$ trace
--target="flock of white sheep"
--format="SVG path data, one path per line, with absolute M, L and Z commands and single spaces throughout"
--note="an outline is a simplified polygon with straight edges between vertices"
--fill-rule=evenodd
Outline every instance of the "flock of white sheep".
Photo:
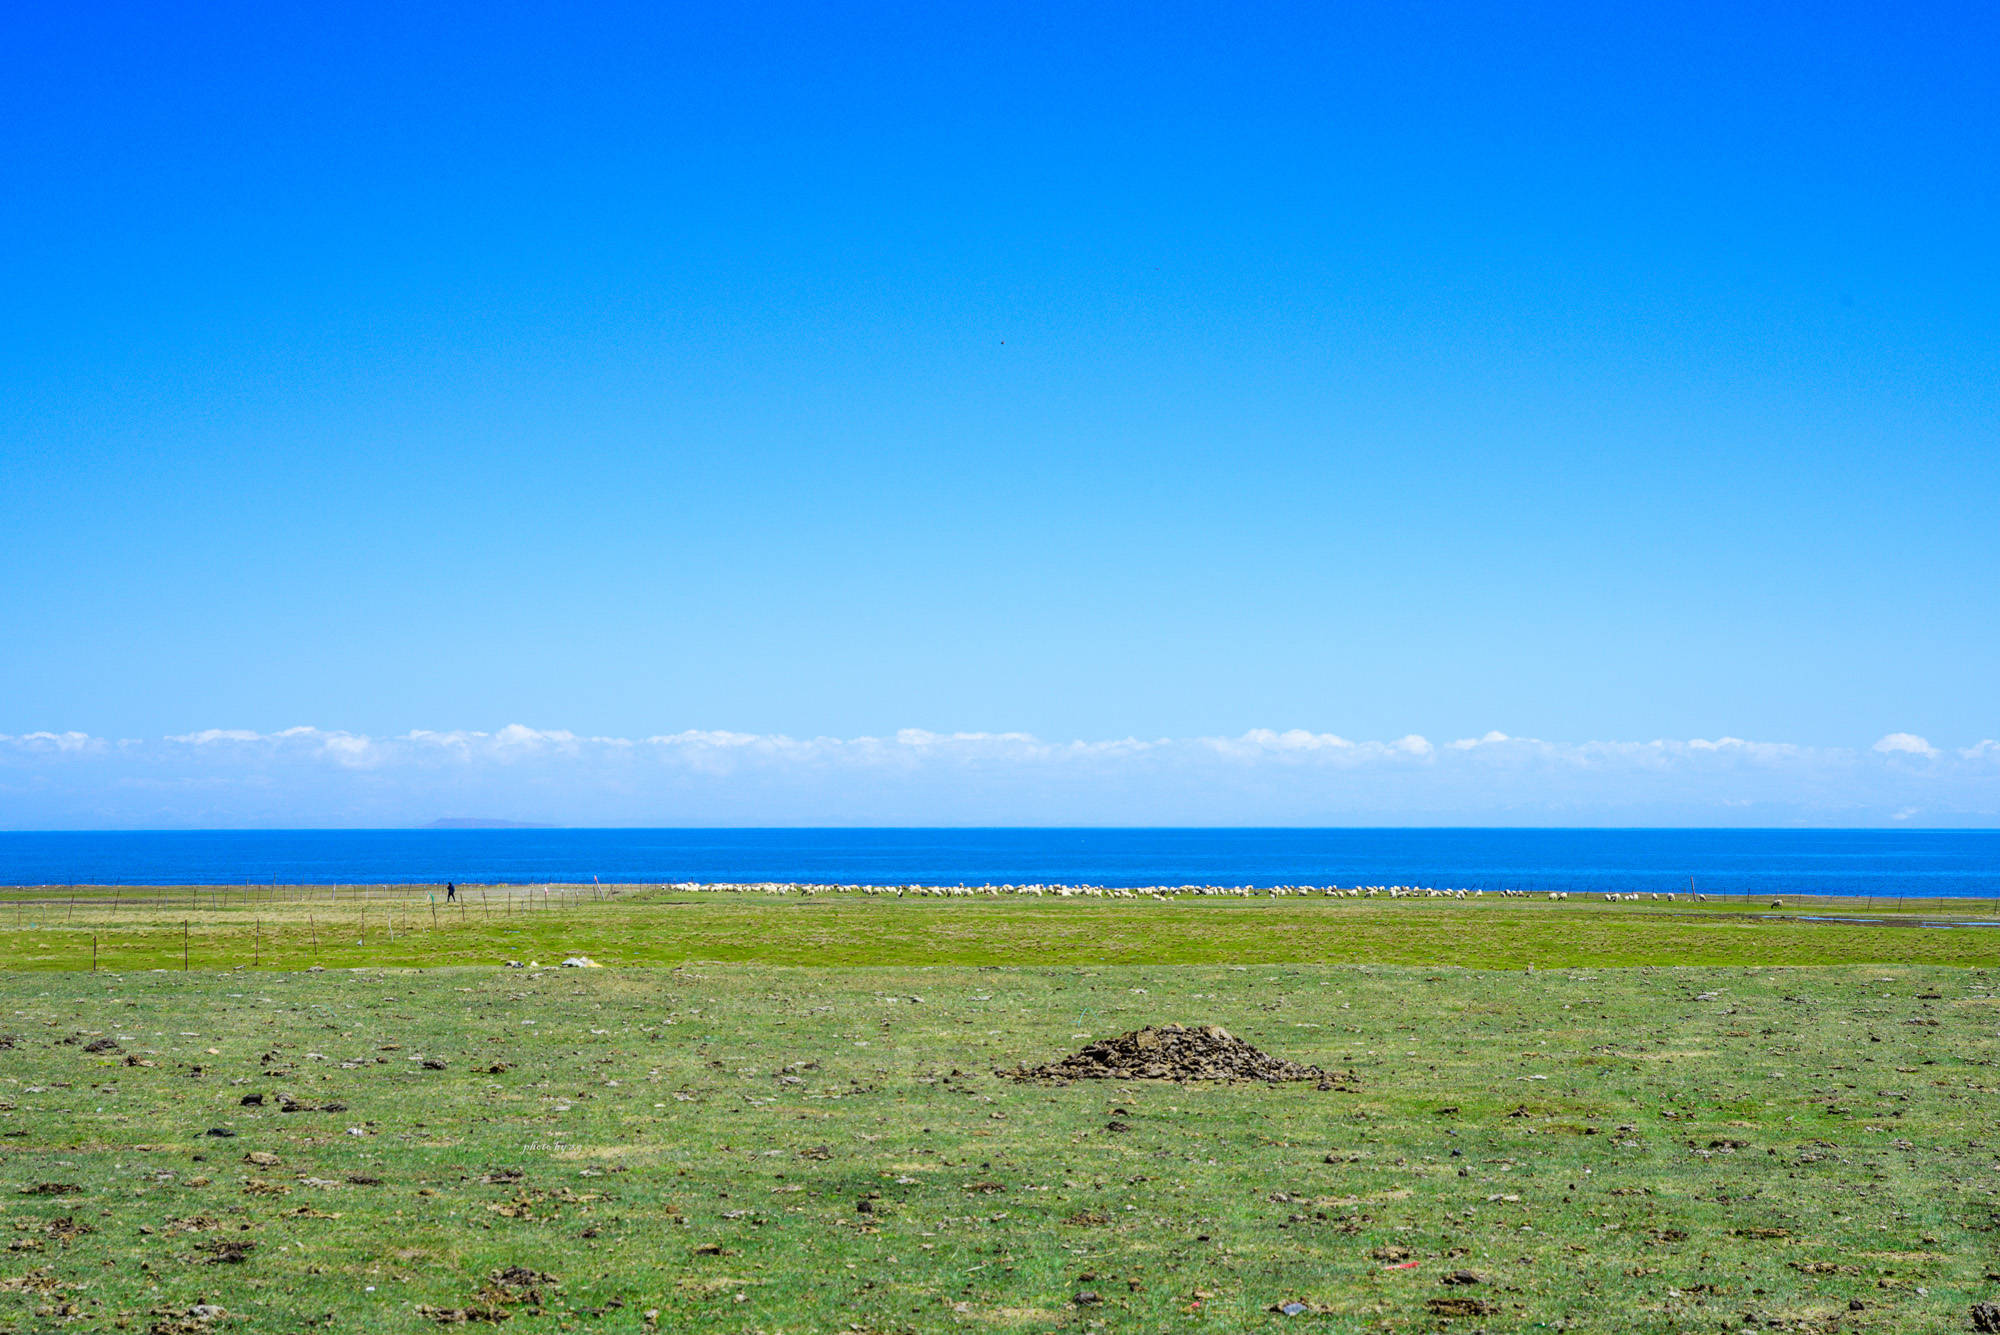
M 666 887 L 673 890 L 751 894 L 814 895 L 837 894 L 895 897 L 975 898 L 1013 896 L 1040 898 L 1150 899 L 1164 901 L 1184 896 L 1203 896 L 1247 899 L 1296 897 L 1473 899 L 1486 898 L 1488 891 L 1406 886 L 1374 886 L 1348 887 L 1288 885 L 1272 887 L 1197 885 L 1126 887 L 1039 884 L 965 885 L 881 885 L 789 883 L 686 883 Z M 1605 902 L 1675 901 L 1676 892 L 1603 892 Z M 1543 898 L 1553 901 L 1570 900 L 1572 891 L 1529 891 L 1502 889 L 1491 892 L 1495 898 Z M 1692 898 L 1700 902 L 1705 896 L 1693 892 Z

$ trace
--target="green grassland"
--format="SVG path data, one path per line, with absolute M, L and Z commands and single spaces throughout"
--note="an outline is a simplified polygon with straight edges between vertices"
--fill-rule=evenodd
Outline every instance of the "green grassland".
M 430 889 L 153 890 L 136 903 L 130 891 L 18 892 L 0 903 L 0 963 L 12 968 L 88 969 L 94 954 L 99 968 L 326 967 L 486 965 L 583 953 L 609 965 L 669 965 L 701 961 L 813 966 L 1044 964 L 1198 964 L 1264 962 L 1451 964 L 1508 969 L 1577 965 L 1929 963 L 1968 966 L 2000 960 L 2000 929 L 1930 930 L 1917 923 L 1991 918 L 1991 904 L 1943 901 L 1864 915 L 1868 923 L 1809 921 L 1814 914 L 1853 916 L 1851 910 L 1735 899 L 1667 902 L 1285 898 L 1124 900 L 950 899 L 689 892 L 669 888 L 553 891 L 475 887 L 451 905 Z
M 512 1331 L 1633 1331 L 1966 1329 L 1969 1304 L 2000 1294 L 1999 935 L 1774 921 L 1729 908 L 1391 902 L 993 903 L 716 898 L 662 891 L 428 926 L 427 895 L 371 901 L 379 926 L 335 938 L 303 902 L 79 910 L 60 928 L 45 897 L 0 933 L 1 1330 L 410 1331 L 503 1320 Z M 1097 1082 L 1025 1086 L 993 1074 L 1152 1022 L 1218 1023 L 1277 1055 L 1354 1073 L 1355 1089 Z M 99 970 L 53 968 L 52 938 L 98 933 Z M 579 951 L 627 968 L 509 970 L 494 958 L 554 960 Z M 236 957 L 242 915 L 261 923 L 260 968 Z M 293 915 L 310 910 L 320 951 L 299 946 Z M 178 969 L 181 916 L 187 916 L 192 968 Z M 388 941 L 391 904 L 410 920 Z

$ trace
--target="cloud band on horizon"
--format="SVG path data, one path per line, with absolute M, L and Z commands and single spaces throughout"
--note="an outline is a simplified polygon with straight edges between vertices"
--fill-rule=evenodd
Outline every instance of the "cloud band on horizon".
M 1890 733 L 1868 748 L 1818 747 L 1737 739 L 1555 742 L 1498 733 L 1437 744 L 1419 735 L 1371 742 L 1303 730 L 1254 729 L 1237 736 L 1050 742 L 1025 733 L 900 731 L 888 737 L 809 738 L 700 729 L 629 739 L 511 725 L 489 732 L 415 730 L 388 738 L 300 725 L 275 732 L 214 728 L 149 740 L 97 738 L 77 731 L 0 735 L 0 826 L 12 828 L 416 825 L 441 816 L 468 815 L 578 825 L 1063 824 L 1992 825 L 2000 822 L 2000 741 L 1947 749 L 1908 733 Z

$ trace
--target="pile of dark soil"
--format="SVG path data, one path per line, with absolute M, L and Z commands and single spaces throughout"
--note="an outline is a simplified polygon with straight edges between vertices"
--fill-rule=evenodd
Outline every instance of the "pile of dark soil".
M 1022 1082 L 1064 1084 L 1081 1079 L 1204 1081 L 1316 1082 L 1320 1089 L 1354 1088 L 1352 1073 L 1327 1071 L 1269 1055 L 1218 1026 L 1185 1027 L 1178 1024 L 1156 1025 L 1090 1044 L 1077 1053 L 1046 1065 L 998 1070 L 994 1074 Z

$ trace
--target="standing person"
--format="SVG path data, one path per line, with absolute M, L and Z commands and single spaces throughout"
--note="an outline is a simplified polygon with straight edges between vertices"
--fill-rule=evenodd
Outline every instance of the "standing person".
M 454 902 L 456 896 L 455 883 L 447 883 L 447 903 Z

